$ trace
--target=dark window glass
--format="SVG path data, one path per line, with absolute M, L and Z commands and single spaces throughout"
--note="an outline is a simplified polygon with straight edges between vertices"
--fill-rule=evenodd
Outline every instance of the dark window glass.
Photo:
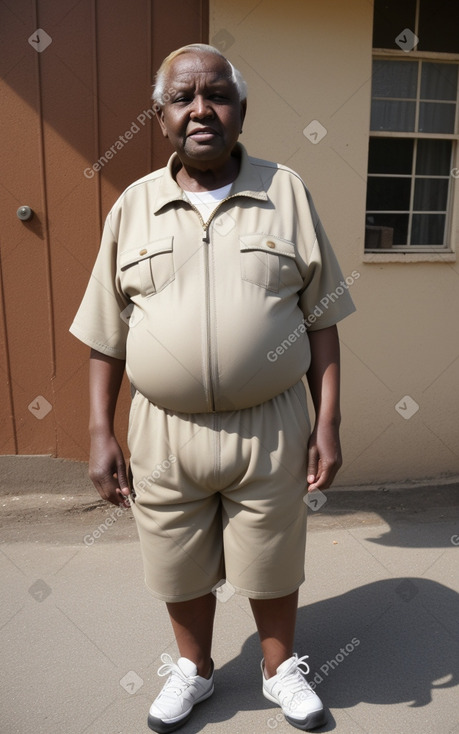
M 407 245 L 408 224 L 409 214 L 367 214 L 366 221 L 365 249 L 386 249 L 392 247 L 392 245 Z
M 411 178 L 369 177 L 367 187 L 367 210 L 396 210 L 409 211 L 410 205 Z
M 420 14 L 418 35 L 420 40 L 417 49 L 421 51 L 431 51 L 440 52 L 459 53 L 459 35 L 458 31 L 459 21 L 459 5 L 456 0 L 421 0 L 420 5 Z
M 436 246 L 434 245 L 442 246 L 444 242 L 445 219 L 445 215 L 435 214 L 414 214 L 412 221 L 411 244 L 424 246 L 425 245 Z
M 416 50 L 425 51 L 459 53 L 459 34 L 457 30 L 459 25 L 459 4 L 454 0 L 420 0 L 420 12 L 418 32 L 419 42 Z M 416 0 L 374 0 L 373 47 L 393 49 L 400 48 L 395 40 L 407 28 L 414 33 L 415 29 Z
M 416 172 L 417 175 L 442 175 L 449 176 L 451 168 L 452 141 L 448 140 L 432 140 L 422 139 L 417 141 Z
M 403 174 L 411 174 L 412 168 L 412 160 L 414 141 L 411 139 L 389 138 L 371 138 L 369 146 L 369 160 L 368 173 Z M 434 173 L 427 170 L 426 173 Z
M 414 33 L 415 25 L 416 0 L 374 0 L 373 48 L 399 48 L 395 42 L 395 38 L 406 28 L 411 29 Z

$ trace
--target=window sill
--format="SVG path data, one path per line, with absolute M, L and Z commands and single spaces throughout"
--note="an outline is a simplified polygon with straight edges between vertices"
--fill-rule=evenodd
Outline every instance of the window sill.
M 456 262 L 456 253 L 451 251 L 435 252 L 393 252 L 388 251 L 384 252 L 367 252 L 363 254 L 363 263 L 389 263 L 400 262 L 407 263 L 430 262 Z

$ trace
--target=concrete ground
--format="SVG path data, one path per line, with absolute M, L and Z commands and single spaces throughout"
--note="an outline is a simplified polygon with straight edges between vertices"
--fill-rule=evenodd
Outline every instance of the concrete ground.
M 3 592 L 0 613 L 2 664 L 0 731 L 5 734 L 147 734 L 147 710 L 163 682 L 156 674 L 162 652 L 178 657 L 164 605 L 151 597 L 144 586 L 139 547 L 130 509 L 122 512 L 100 501 L 85 476 L 85 466 L 54 463 L 32 464 L 24 471 L 12 460 L 0 459 L 2 480 L 0 556 Z M 310 676 L 329 713 L 329 724 L 316 731 L 346 734 L 459 734 L 458 684 L 459 680 L 459 483 L 456 478 L 434 483 L 329 490 L 326 503 L 309 513 L 305 584 L 301 587 L 296 649 L 300 655 L 309 654 Z M 247 600 L 224 586 L 218 603 L 213 656 L 216 664 L 216 694 L 196 708 L 190 723 L 179 730 L 186 734 L 205 732 L 209 734 L 284 734 L 295 731 L 261 694 L 260 649 Z

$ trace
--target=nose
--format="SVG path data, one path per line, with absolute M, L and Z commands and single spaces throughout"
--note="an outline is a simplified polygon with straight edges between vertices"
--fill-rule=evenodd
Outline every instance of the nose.
M 202 95 L 196 95 L 194 98 L 191 113 L 191 117 L 194 119 L 200 119 L 212 116 L 213 112 L 208 100 Z

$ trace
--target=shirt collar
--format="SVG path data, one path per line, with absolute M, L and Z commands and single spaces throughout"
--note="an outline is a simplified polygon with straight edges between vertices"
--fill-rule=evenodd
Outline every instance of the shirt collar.
M 253 198 L 264 201 L 268 200 L 268 196 L 264 185 L 260 175 L 255 166 L 252 164 L 245 148 L 241 143 L 237 143 L 233 152 L 240 158 L 240 169 L 237 177 L 233 183 L 229 196 L 244 196 Z M 154 213 L 158 213 L 165 205 L 175 201 L 188 201 L 186 195 L 175 179 L 175 173 L 178 169 L 179 165 L 179 160 L 178 156 L 175 152 L 170 158 L 165 169 L 164 175 L 161 180 L 159 191 L 154 210 Z

